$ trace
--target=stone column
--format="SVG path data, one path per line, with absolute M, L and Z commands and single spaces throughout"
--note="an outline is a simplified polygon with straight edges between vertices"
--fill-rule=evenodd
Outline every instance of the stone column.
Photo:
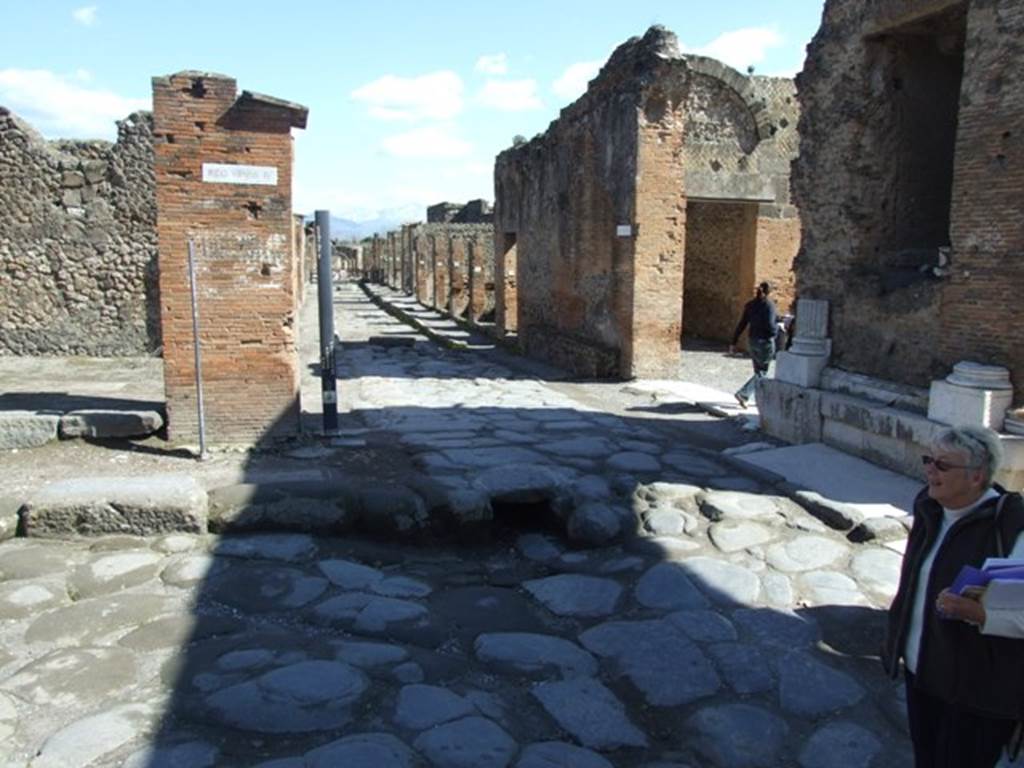
M 828 318 L 829 302 L 825 300 L 799 299 L 797 303 L 796 322 L 796 335 L 789 351 L 779 352 L 777 356 L 776 379 L 803 387 L 817 387 L 823 370 L 827 364 L 831 353 L 831 340 L 828 336 Z
M 930 389 L 928 413 L 928 419 L 954 426 L 979 425 L 998 430 L 1002 429 L 1005 415 L 1012 403 L 1013 391 L 1008 370 L 1004 367 L 964 361 L 955 365 L 953 372 L 943 380 L 933 381 Z

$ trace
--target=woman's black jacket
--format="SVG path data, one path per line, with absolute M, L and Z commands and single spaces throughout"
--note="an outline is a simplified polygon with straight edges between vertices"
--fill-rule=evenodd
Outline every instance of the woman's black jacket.
M 971 565 L 980 568 L 987 557 L 1005 556 L 1024 529 L 1024 502 L 1018 493 L 1008 493 L 996 486 L 1004 500 L 992 499 L 954 523 L 948 532 L 933 563 L 926 593 L 924 624 L 914 684 L 933 696 L 988 717 L 1024 720 L 1024 641 L 981 634 L 978 628 L 961 621 L 940 618 L 934 608 L 938 594 L 953 583 L 962 566 Z M 887 672 L 894 678 L 898 673 L 900 660 L 903 656 L 920 566 L 938 535 L 943 519 L 943 508 L 928 496 L 925 488 L 914 503 L 914 522 L 903 561 L 899 589 L 889 611 L 889 623 L 883 658 Z

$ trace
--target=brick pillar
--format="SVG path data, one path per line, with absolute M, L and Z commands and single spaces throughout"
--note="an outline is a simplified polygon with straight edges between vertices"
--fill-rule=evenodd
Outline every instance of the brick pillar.
M 305 127 L 307 109 L 298 105 L 245 91 L 238 97 L 235 79 L 207 73 L 183 72 L 153 79 L 155 170 L 158 217 L 160 302 L 169 436 L 176 442 L 194 442 L 198 437 L 187 247 L 190 238 L 197 244 L 197 285 L 208 435 L 211 442 L 246 442 L 299 431 L 299 369 L 295 331 L 298 294 L 292 236 L 291 185 L 292 161 L 291 127 Z

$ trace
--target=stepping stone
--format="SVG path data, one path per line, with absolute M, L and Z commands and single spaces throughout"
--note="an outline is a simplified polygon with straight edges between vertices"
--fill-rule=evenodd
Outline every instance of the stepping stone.
M 35 448 L 57 439 L 60 416 L 53 414 L 43 414 L 32 411 L 0 411 L 0 450 L 27 449 Z
M 530 745 L 524 748 L 514 768 L 615 768 L 608 760 L 593 751 L 563 742 L 543 742 Z
M 663 620 L 645 621 L 618 621 L 603 623 L 580 634 L 580 642 L 593 653 L 612 660 L 618 674 L 626 677 L 642 692 L 647 703 L 656 706 L 678 706 L 715 693 L 720 687 L 720 681 L 709 661 L 683 631 L 671 622 Z
M 847 531 L 859 525 L 864 519 L 864 513 L 854 505 L 848 504 L 831 499 L 813 491 L 805 490 L 797 490 L 793 493 L 795 500 L 813 516 L 832 529 L 843 531 Z
M 555 721 L 585 747 L 597 750 L 613 750 L 624 747 L 646 747 L 648 743 L 646 736 L 629 719 L 622 704 L 612 692 L 595 679 L 581 678 L 570 681 L 548 682 L 537 684 L 531 692 Z
M 252 535 L 230 535 L 221 537 L 216 544 L 215 555 L 222 556 L 269 560 L 291 563 L 303 562 L 312 558 L 317 550 L 312 536 L 300 534 L 254 534 Z
M 328 580 L 295 568 L 280 566 L 250 566 L 246 565 L 233 568 L 210 578 L 203 588 L 203 597 L 248 613 L 262 614 L 278 611 L 285 612 L 305 606 L 320 597 L 328 587 Z
M 510 669 L 536 679 L 544 679 L 556 674 L 565 679 L 596 676 L 598 672 L 597 662 L 592 655 L 570 641 L 555 636 L 527 633 L 488 633 L 479 635 L 474 644 L 474 653 L 480 661 L 497 667 Z
M 762 646 L 766 646 L 775 654 L 779 648 L 789 649 L 814 646 L 820 640 L 820 632 L 816 623 L 810 619 L 791 612 L 767 609 L 740 609 L 732 612 L 732 621 L 741 631 L 750 635 L 752 640 Z
M 145 478 L 129 477 L 83 478 L 54 482 L 34 493 L 22 508 L 21 517 L 26 536 L 35 537 L 63 538 L 74 535 L 91 536 L 113 534 L 148 536 L 171 532 L 205 533 L 207 523 L 207 495 L 194 478 L 184 475 L 165 475 Z
M 316 618 L 325 624 L 338 624 L 358 631 L 370 633 L 381 633 L 389 631 L 396 625 L 408 625 L 423 626 L 427 624 L 428 614 L 427 609 L 419 603 L 392 598 L 382 597 L 360 592 L 354 592 L 332 598 L 314 607 L 313 612 Z
M 613 455 L 606 461 L 609 468 L 625 472 L 649 473 L 661 471 L 661 464 L 658 460 L 649 454 L 635 451 L 624 451 Z
M 850 550 L 848 546 L 827 537 L 812 535 L 801 535 L 789 541 L 769 545 L 766 549 L 766 559 L 769 565 L 782 572 L 796 572 L 825 569 L 839 564 L 849 556 Z
M 396 706 L 394 721 L 399 726 L 410 730 L 423 731 L 443 723 L 475 715 L 476 710 L 473 704 L 462 697 L 444 688 L 427 685 L 414 684 L 405 686 L 400 690 Z
M 411 489 L 402 487 L 376 487 L 361 489 L 358 495 L 361 522 L 372 532 L 383 535 L 403 535 L 414 534 L 423 530 L 429 526 L 430 519 L 426 504 L 423 498 Z
M 777 662 L 779 678 L 779 697 L 782 708 L 788 713 L 804 717 L 816 718 L 852 706 L 861 700 L 866 691 L 849 675 L 826 665 L 803 652 L 797 651 L 785 655 Z
M 696 751 L 718 768 L 773 768 L 781 764 L 780 753 L 786 742 L 790 730 L 783 720 L 770 712 L 755 706 L 738 703 L 703 708 L 690 717 L 685 724 L 695 732 L 695 739 L 691 743 Z
M 609 615 L 615 610 L 623 589 L 616 581 L 605 578 L 573 574 L 562 574 L 554 576 L 525 582 L 522 586 L 554 614 L 561 616 L 586 617 L 601 617 Z
M 295 768 L 416 768 L 420 763 L 415 754 L 402 742 L 393 735 L 385 733 L 364 733 L 345 737 L 308 752 Z M 270 768 L 271 764 L 267 763 L 265 768 Z M 286 768 L 283 764 L 280 768 Z
M 518 744 L 501 728 L 489 720 L 478 717 L 468 717 L 457 721 L 443 724 L 421 734 L 413 743 L 414 748 L 426 756 L 431 763 L 438 768 L 504 768 L 510 764 L 518 749 Z
M 882 744 L 874 734 L 857 724 L 842 721 L 829 723 L 818 730 L 812 735 L 799 755 L 799 765 L 803 768 L 869 768 L 873 759 L 882 749 Z
M 712 656 L 720 673 L 736 694 L 754 694 L 773 690 L 775 686 L 775 678 L 770 666 L 769 661 L 757 646 L 738 643 L 718 643 L 707 648 L 708 653 Z
M 760 593 L 760 579 L 757 574 L 744 567 L 710 557 L 691 557 L 677 565 L 703 593 L 715 603 L 726 606 L 751 605 L 756 602 Z
M 866 606 L 870 604 L 858 587 L 857 583 L 846 575 L 832 571 L 814 571 L 799 575 L 797 582 L 809 606 L 831 605 L 846 606 Z
M 869 547 L 855 553 L 851 561 L 850 571 L 861 586 L 887 599 L 892 599 L 897 591 L 902 563 L 902 556 L 888 549 L 877 547 Z
M 253 531 L 292 531 L 326 535 L 343 533 L 349 530 L 356 520 L 356 496 L 352 489 L 334 482 L 330 483 L 319 480 L 291 480 L 277 482 L 245 483 L 221 487 L 210 491 L 210 531 L 217 533 Z
M 723 521 L 711 525 L 708 530 L 709 537 L 716 548 L 725 553 L 731 553 L 757 546 L 773 540 L 777 537 L 777 532 L 769 527 L 755 522 L 741 521 Z
M 644 516 L 644 524 L 646 529 L 657 536 L 676 536 L 693 533 L 698 527 L 696 518 L 692 515 L 681 510 L 673 508 L 664 509 L 657 506 Z
M 254 679 L 224 688 L 207 696 L 205 702 L 216 722 L 242 730 L 263 733 L 304 733 L 339 728 L 352 722 L 351 707 L 360 701 L 369 684 L 363 672 L 341 662 L 310 660 L 296 663 L 269 671 Z
M 709 602 L 697 588 L 679 563 L 659 563 L 648 570 L 637 583 L 634 590 L 635 599 L 641 605 L 648 608 L 667 610 L 673 610 L 689 608 L 705 608 Z
M 78 567 L 72 572 L 68 580 L 69 589 L 81 597 L 89 597 L 121 590 L 143 584 L 156 576 L 159 565 L 164 560 L 164 556 L 148 550 L 140 551 L 125 551 L 104 555 Z
M 474 479 L 474 484 L 487 493 L 493 504 L 529 504 L 549 501 L 557 496 L 572 478 L 564 471 L 557 471 L 550 467 L 535 465 L 519 465 L 513 464 L 490 468 L 478 473 Z
M 119 438 L 147 436 L 160 430 L 164 423 L 162 416 L 157 412 L 152 410 L 136 411 L 77 410 L 66 413 L 60 418 L 59 429 L 60 436 L 64 438 Z

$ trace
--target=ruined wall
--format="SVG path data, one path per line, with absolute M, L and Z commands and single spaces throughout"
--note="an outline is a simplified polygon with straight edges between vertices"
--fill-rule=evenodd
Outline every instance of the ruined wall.
M 189 239 L 197 244 L 196 276 L 203 358 L 203 384 L 210 441 L 219 442 L 250 441 L 299 431 L 299 365 L 296 347 L 297 294 L 295 276 L 298 266 L 293 245 L 291 199 L 292 145 L 291 126 L 305 126 L 305 108 L 246 92 L 238 96 L 235 79 L 199 72 L 182 72 L 153 79 L 155 170 L 157 188 L 160 282 L 168 429 L 172 440 L 194 441 L 197 435 L 192 331 L 187 258 Z M 263 176 L 260 183 L 230 183 L 221 175 L 207 174 L 206 163 L 239 168 L 239 172 L 257 172 L 261 168 L 276 168 L 276 181 Z
M 490 324 L 494 322 L 495 303 L 495 261 L 493 249 L 493 227 L 491 231 L 468 243 L 469 265 L 469 293 L 468 320 L 473 323 Z
M 1024 204 L 1024 133 L 1019 128 L 1024 96 L 1014 76 L 1024 63 L 1019 41 L 1024 33 L 1024 6 L 1008 0 L 953 2 L 946 0 L 888 0 L 870 5 L 853 0 L 829 0 L 798 85 L 802 106 L 800 159 L 794 168 L 794 191 L 804 219 L 804 241 L 797 263 L 799 294 L 831 301 L 832 365 L 920 387 L 947 374 L 956 361 L 968 359 L 1010 366 L 1019 398 L 1024 392 L 1024 321 L 1015 309 L 1024 281 L 1024 233 L 1019 222 Z
M 10 111 L 0 107 L 0 354 L 33 355 L 137 355 L 158 353 L 160 346 L 159 310 L 156 298 L 156 215 L 153 174 L 152 120 L 148 113 L 136 113 L 118 123 L 118 141 L 47 141 Z
M 758 278 L 786 282 L 799 237 L 799 220 L 789 197 L 788 166 L 796 150 L 795 128 L 797 109 L 792 81 L 776 78 L 745 77 L 714 60 L 680 54 L 674 34 L 655 26 L 641 39 L 634 38 L 619 47 L 579 101 L 564 109 L 545 134 L 499 155 L 496 165 L 495 246 L 497 255 L 498 327 L 505 331 L 516 329 L 523 350 L 581 374 L 600 377 L 677 376 L 679 363 L 679 342 L 684 313 L 684 273 L 705 286 L 710 281 L 698 271 L 709 259 L 707 251 L 684 268 L 688 200 L 742 202 L 756 209 L 758 227 L 743 222 L 754 256 L 741 261 L 748 274 L 730 276 L 730 285 L 753 285 L 757 267 L 772 271 Z M 732 315 L 750 295 L 745 289 L 740 297 L 707 292 L 703 300 L 718 318 Z M 706 232 L 698 238 L 736 240 L 738 234 Z M 775 264 L 785 261 L 787 274 L 777 276 Z

